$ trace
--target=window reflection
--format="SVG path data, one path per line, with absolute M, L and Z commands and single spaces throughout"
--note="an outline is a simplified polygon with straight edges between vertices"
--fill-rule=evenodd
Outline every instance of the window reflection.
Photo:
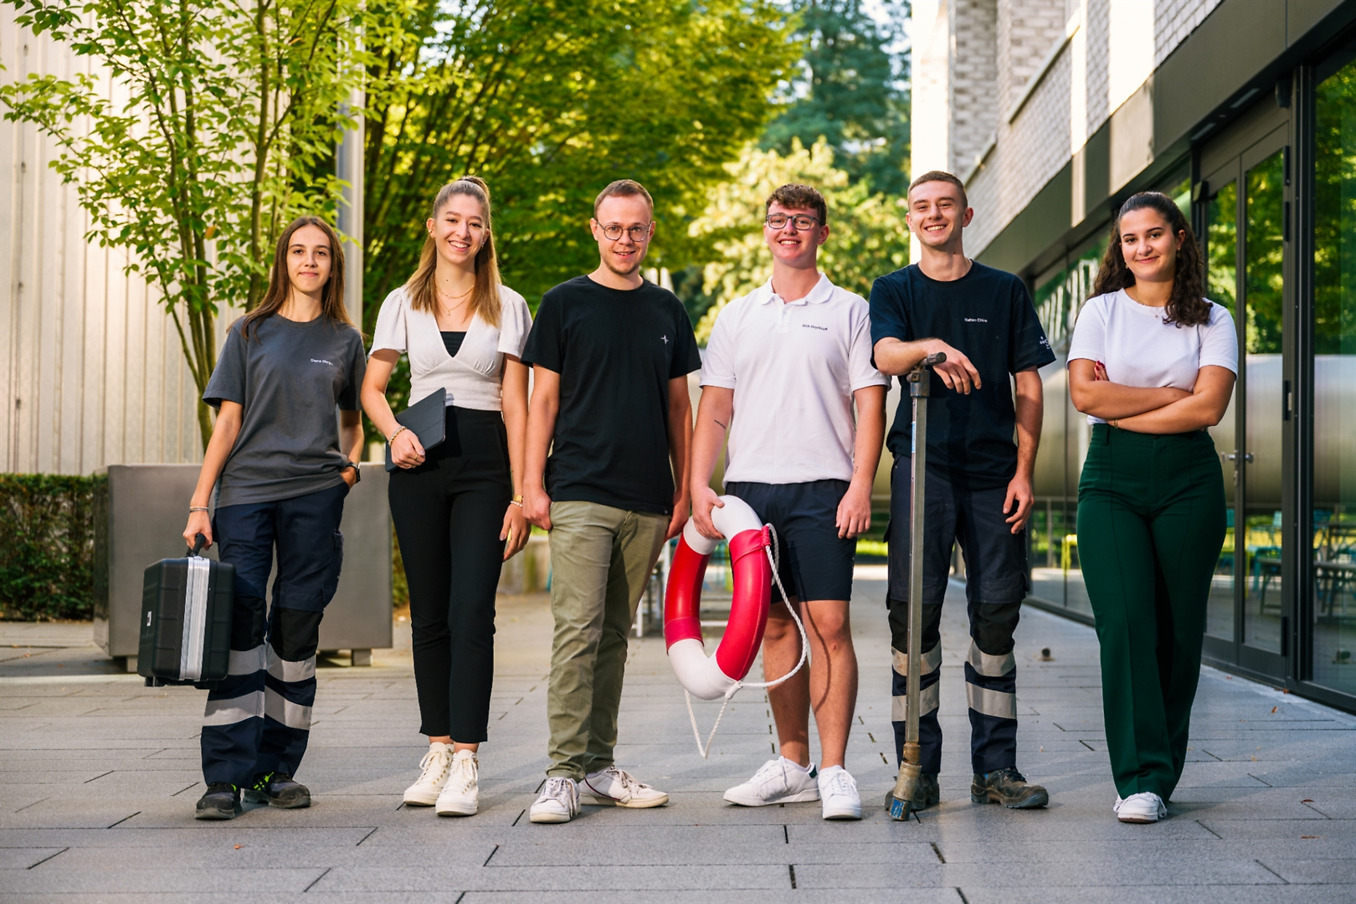
M 1346 693 L 1356 693 L 1356 533 L 1356 414 L 1350 407 L 1351 388 L 1356 386 L 1356 271 L 1356 61 L 1318 83 L 1316 94 L 1313 339 L 1316 353 L 1314 364 L 1313 473 L 1313 612 L 1314 618 L 1313 681 Z

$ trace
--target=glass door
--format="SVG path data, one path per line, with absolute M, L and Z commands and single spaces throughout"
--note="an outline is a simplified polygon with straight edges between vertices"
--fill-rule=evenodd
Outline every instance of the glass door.
M 1212 165 L 1203 182 L 1200 224 L 1207 264 L 1209 297 L 1230 309 L 1238 329 L 1240 370 L 1230 409 L 1213 435 L 1223 460 L 1228 505 L 1227 530 L 1207 611 L 1206 654 L 1256 673 L 1284 678 L 1294 592 L 1285 579 L 1292 574 L 1285 529 L 1288 495 L 1285 466 L 1287 426 L 1287 364 L 1281 334 L 1287 295 L 1289 209 L 1287 124 L 1280 109 L 1267 117 L 1254 118 L 1230 140 L 1204 154 Z
M 1350 151 L 1356 144 L 1356 63 L 1348 49 L 1344 57 L 1318 71 L 1314 95 L 1315 143 L 1313 241 L 1313 302 L 1308 317 L 1313 343 L 1312 382 L 1313 416 L 1307 425 L 1312 483 L 1315 539 L 1310 556 L 1311 608 L 1304 634 L 1311 648 L 1309 676 L 1314 683 L 1343 694 L 1356 695 L 1356 511 L 1356 304 L 1356 159 Z

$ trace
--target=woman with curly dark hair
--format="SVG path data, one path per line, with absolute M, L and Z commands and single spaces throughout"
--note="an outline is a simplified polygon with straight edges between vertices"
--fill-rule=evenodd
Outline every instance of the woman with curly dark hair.
M 1166 816 L 1166 803 L 1181 777 L 1199 671 L 1207 601 L 1226 526 L 1222 467 L 1207 429 L 1219 422 L 1228 407 L 1237 371 L 1237 339 L 1230 312 L 1204 298 L 1202 260 L 1198 244 L 1176 203 L 1159 192 L 1144 192 L 1131 196 L 1119 211 L 1092 298 L 1081 309 L 1068 356 L 1071 395 L 1076 409 L 1088 415 L 1093 434 L 1079 484 L 1078 546 L 1101 649 L 1104 719 L 1117 796 L 1113 810 L 1121 822 L 1150 823 Z

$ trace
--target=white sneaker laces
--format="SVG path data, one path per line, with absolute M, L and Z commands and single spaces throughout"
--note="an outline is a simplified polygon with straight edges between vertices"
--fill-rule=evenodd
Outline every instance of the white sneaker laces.
M 422 783 L 427 781 L 435 783 L 447 773 L 451 764 L 451 756 L 446 750 L 435 750 L 431 748 L 420 761 L 421 774 L 417 782 Z
M 453 768 L 453 775 L 450 775 L 447 784 L 451 787 L 455 781 L 457 786 L 463 792 L 467 791 L 473 786 L 477 784 L 478 772 L 476 761 L 473 755 L 458 759 L 454 757 L 451 764 Z
M 549 779 L 541 797 L 558 801 L 565 805 L 568 811 L 571 807 L 570 780 L 562 777 L 554 777 Z
M 827 792 L 832 795 L 845 795 L 854 796 L 857 792 L 855 780 L 846 770 L 838 769 L 828 774 L 826 778 Z

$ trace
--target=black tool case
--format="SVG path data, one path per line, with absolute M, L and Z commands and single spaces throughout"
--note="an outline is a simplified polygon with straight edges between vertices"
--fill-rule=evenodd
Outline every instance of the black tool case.
M 176 684 L 207 686 L 226 677 L 228 671 L 234 588 L 234 567 L 197 555 L 206 539 L 199 533 L 197 542 L 186 558 L 164 559 L 145 569 L 137 670 L 149 686 Z

